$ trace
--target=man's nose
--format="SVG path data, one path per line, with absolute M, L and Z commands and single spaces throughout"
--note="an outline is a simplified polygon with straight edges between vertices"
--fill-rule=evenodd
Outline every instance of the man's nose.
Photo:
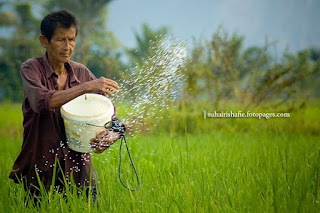
M 67 41 L 69 40 L 65 40 L 64 44 L 63 45 L 63 50 L 69 50 L 71 46 L 69 42 Z

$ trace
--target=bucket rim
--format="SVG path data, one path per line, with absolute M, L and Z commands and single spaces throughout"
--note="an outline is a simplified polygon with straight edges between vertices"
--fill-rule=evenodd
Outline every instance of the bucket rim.
M 84 94 L 79 96 L 75 98 L 61 106 L 60 111 L 61 117 L 68 120 L 73 121 L 77 123 L 87 123 L 89 119 L 91 121 L 89 122 L 97 121 L 106 120 L 106 118 L 110 117 L 110 114 L 114 115 L 114 107 L 112 101 L 107 97 L 100 94 L 92 93 L 86 93 Z M 86 116 L 87 115 L 76 115 L 69 112 L 64 109 L 64 106 L 73 100 L 82 96 L 84 96 L 85 95 L 90 96 L 94 96 L 109 103 L 112 107 L 111 106 L 112 113 L 105 111 L 99 114 L 93 115 L 95 116 L 90 115 Z
M 104 120 L 103 118 L 110 116 L 106 113 L 102 113 L 98 115 L 94 116 L 98 118 L 93 118 L 93 116 L 85 116 L 74 115 L 65 111 L 65 110 L 61 108 L 61 115 L 63 119 L 68 119 L 66 120 L 72 121 L 77 123 L 92 123 L 90 122 L 97 121 Z M 88 121 L 89 119 L 91 121 L 89 122 Z

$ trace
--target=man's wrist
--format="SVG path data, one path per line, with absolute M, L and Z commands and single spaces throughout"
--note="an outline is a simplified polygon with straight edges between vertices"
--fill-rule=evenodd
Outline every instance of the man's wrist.
M 89 83 L 88 82 L 84 82 L 82 85 L 81 83 L 83 90 L 84 93 L 91 92 L 92 92 L 92 90 Z

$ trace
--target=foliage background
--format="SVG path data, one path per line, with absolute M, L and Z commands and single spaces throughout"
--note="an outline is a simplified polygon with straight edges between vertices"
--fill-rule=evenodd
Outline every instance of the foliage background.
M 18 154 L 22 140 L 22 116 L 19 108 L 23 97 L 23 91 L 19 71 L 20 64 L 29 58 L 43 55 L 44 51 L 38 41 L 40 18 L 53 9 L 66 8 L 72 11 L 80 20 L 80 30 L 74 60 L 84 63 L 97 77 L 104 76 L 118 80 L 130 79 L 132 72 L 131 66 L 148 67 L 145 59 L 156 54 L 153 47 L 158 45 L 164 37 L 172 32 L 166 26 L 156 29 L 146 24 L 142 24 L 140 33 L 135 31 L 136 47 L 128 48 L 121 44 L 108 28 L 108 5 L 111 0 L 29 1 L 12 1 L 0 2 L 0 119 L 0 138 L 3 145 L 0 161 L 0 180 L 4 186 L 1 192 L 6 195 L 1 198 L 0 210 L 17 212 L 28 211 L 52 212 L 77 211 L 91 210 L 97 212 L 104 210 L 122 212 L 126 210 L 135 211 L 198 211 L 202 212 L 215 211 L 275 211 L 315 211 L 319 209 L 319 141 L 320 123 L 319 94 L 320 48 L 315 46 L 295 53 L 277 52 L 277 44 L 266 37 L 264 46 L 243 47 L 245 37 L 229 31 L 224 26 L 220 26 L 208 41 L 197 37 L 189 47 L 188 59 L 180 70 L 186 77 L 179 98 L 170 104 L 169 110 L 156 109 L 158 120 L 153 117 L 145 117 L 144 125 L 133 127 L 140 131 L 135 138 L 130 138 L 134 155 L 143 183 L 142 189 L 136 193 L 124 193 L 116 178 L 116 173 L 118 153 L 116 149 L 95 157 L 98 172 L 104 181 L 109 181 L 101 191 L 103 208 L 99 210 L 82 200 L 72 197 L 69 203 L 63 202 L 63 197 L 47 195 L 49 200 L 38 209 L 26 208 L 20 202 L 24 197 L 22 188 L 10 182 L 7 177 L 15 158 Z M 241 119 L 203 119 L 204 110 L 209 111 L 291 112 L 291 118 L 257 119 L 253 118 Z M 117 106 L 120 118 L 130 116 L 124 109 L 131 107 L 128 99 Z M 134 179 L 129 167 L 125 167 L 124 171 L 129 181 Z M 130 94 L 132 100 L 136 94 Z
M 244 36 L 230 32 L 221 25 L 208 41 L 195 38 L 189 50 L 189 59 L 184 68 L 184 73 L 187 79 L 182 98 L 187 104 L 195 100 L 207 100 L 218 110 L 220 101 L 232 99 L 242 103 L 246 102 L 249 107 L 264 105 L 272 100 L 273 108 L 284 104 L 288 110 L 304 106 L 309 97 L 319 97 L 319 67 L 320 51 L 319 47 L 313 47 L 294 53 L 277 53 L 276 43 L 266 38 L 264 47 L 254 46 L 243 49 Z M 108 28 L 108 5 L 111 0 L 69 1 L 43 1 L 33 0 L 31 1 L 7 1 L 0 4 L 1 17 L 0 22 L 0 28 L 4 33 L 0 33 L 0 100 L 21 101 L 23 92 L 19 72 L 21 63 L 31 57 L 41 56 L 44 51 L 38 42 L 39 26 L 42 17 L 50 11 L 62 8 L 70 9 L 78 18 L 80 23 L 80 29 L 77 41 L 77 47 L 73 59 L 87 65 L 97 77 L 104 76 L 114 79 L 125 79 L 130 77 L 129 64 L 143 66 L 144 58 L 151 57 L 156 53 L 151 48 L 166 35 L 171 33 L 168 27 L 163 27 L 159 29 L 154 29 L 146 24 L 142 24 L 141 33 L 135 32 L 136 47 L 130 49 L 123 46 Z M 128 60 L 124 61 L 125 56 Z

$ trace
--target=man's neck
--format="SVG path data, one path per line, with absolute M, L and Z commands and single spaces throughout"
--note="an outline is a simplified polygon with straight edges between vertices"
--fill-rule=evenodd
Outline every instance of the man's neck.
M 55 59 L 50 58 L 50 56 L 48 56 L 48 62 L 51 67 L 57 75 L 63 74 L 67 72 L 66 67 L 65 69 L 64 63 L 59 63 L 54 60 Z

